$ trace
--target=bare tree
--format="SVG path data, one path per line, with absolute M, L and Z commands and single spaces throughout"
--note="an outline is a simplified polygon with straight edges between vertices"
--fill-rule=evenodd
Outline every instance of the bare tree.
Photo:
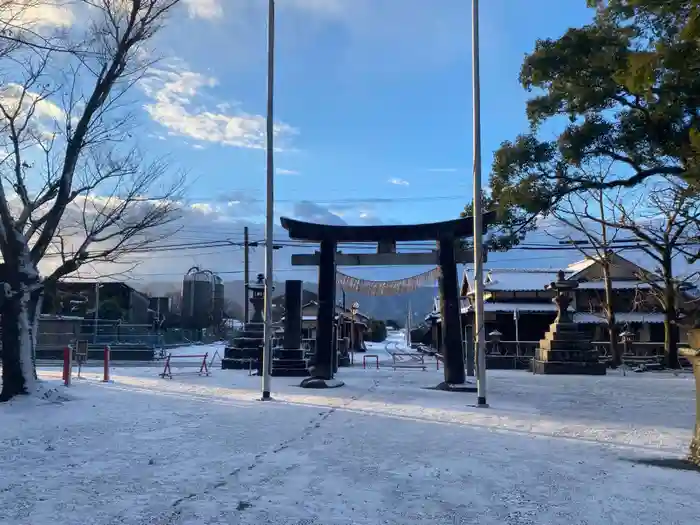
M 117 261 L 124 254 L 146 247 L 174 230 L 166 228 L 177 218 L 177 203 L 182 180 L 164 183 L 165 163 L 147 160 L 133 142 L 134 117 L 128 91 L 149 68 L 150 50 L 146 48 L 179 0 L 85 0 L 72 3 L 79 17 L 90 22 L 80 24 L 63 48 L 27 42 L 23 39 L 1 39 L 7 52 L 0 56 L 0 172 L 0 248 L 4 261 L 1 268 L 5 294 L 2 306 L 3 386 L 0 401 L 33 390 L 32 350 L 44 288 L 88 263 Z M 46 279 L 40 275 L 39 264 L 52 266 Z
M 700 233 L 700 201 L 696 189 L 681 179 L 669 178 L 647 187 L 637 200 L 632 202 L 620 200 L 615 202 L 610 219 L 605 219 L 605 224 L 609 227 L 629 232 L 640 241 L 639 248 L 651 258 L 657 265 L 654 272 L 643 272 L 638 275 L 639 279 L 647 283 L 664 313 L 665 340 L 664 349 L 666 366 L 670 368 L 678 368 L 678 337 L 679 306 L 683 295 L 683 288 L 696 277 L 696 274 L 680 276 L 674 273 L 674 261 L 680 258 L 695 256 L 694 249 Z
M 617 323 L 614 306 L 614 294 L 612 282 L 613 252 L 612 247 L 616 240 L 620 230 L 608 225 L 610 205 L 620 200 L 620 188 L 614 188 L 609 190 L 595 189 L 585 190 L 580 193 L 565 195 L 549 213 L 570 230 L 564 235 L 547 233 L 561 242 L 571 243 L 586 257 L 592 256 L 601 267 L 603 280 L 604 294 L 599 301 L 607 325 L 613 368 L 622 365 L 622 351 L 619 344 Z M 594 180 L 604 183 L 610 173 L 613 164 L 608 163 L 591 167 L 589 176 Z M 584 243 L 577 242 L 583 236 Z M 573 239 L 572 232 L 579 238 Z

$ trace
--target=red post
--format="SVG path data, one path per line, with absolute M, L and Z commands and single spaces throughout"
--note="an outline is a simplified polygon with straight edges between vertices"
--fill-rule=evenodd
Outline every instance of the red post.
M 110 362 L 110 348 L 107 344 L 104 349 L 104 367 L 103 382 L 109 382 L 110 380 L 109 366 Z
M 375 359 L 376 367 L 378 370 L 379 368 L 379 364 L 378 355 L 366 354 L 363 357 L 363 369 L 366 369 L 367 363 L 367 358 L 371 358 Z
M 204 354 L 202 363 L 200 367 L 199 373 L 200 377 L 202 374 L 209 375 L 209 370 L 207 364 L 207 360 L 208 352 Z
M 70 386 L 71 382 L 72 368 L 72 350 L 70 346 L 69 346 L 64 349 L 63 375 L 64 386 Z

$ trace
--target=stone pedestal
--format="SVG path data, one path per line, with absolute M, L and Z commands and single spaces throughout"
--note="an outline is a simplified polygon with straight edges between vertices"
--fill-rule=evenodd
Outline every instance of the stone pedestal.
M 693 438 L 689 448 L 689 460 L 700 467 L 700 330 L 689 330 L 689 343 L 694 349 L 679 349 L 679 354 L 689 360 L 692 365 L 695 379 L 696 393 L 696 420 Z
M 541 341 L 531 365 L 532 372 L 536 374 L 563 374 L 606 375 L 606 364 L 600 362 L 599 356 L 588 337 L 578 329 L 578 324 L 574 322 L 568 309 L 572 299 L 567 292 L 578 288 L 578 283 L 574 281 L 567 281 L 563 271 L 559 271 L 557 282 L 552 283 L 545 288 L 555 290 L 556 294 L 553 301 L 557 307 L 557 316 L 551 326 L 549 331 Z
M 589 338 L 579 330 L 578 325 L 572 322 L 555 322 L 551 326 L 549 331 L 541 341 L 532 363 L 532 372 L 536 374 L 567 374 L 606 375 L 606 364 L 600 362 L 598 353 L 594 348 Z
M 264 341 L 264 336 L 262 328 L 259 324 L 247 324 L 241 334 L 232 341 L 232 345 L 225 348 L 224 356 L 222 360 L 222 369 L 256 369 L 260 374 L 262 365 L 262 357 Z

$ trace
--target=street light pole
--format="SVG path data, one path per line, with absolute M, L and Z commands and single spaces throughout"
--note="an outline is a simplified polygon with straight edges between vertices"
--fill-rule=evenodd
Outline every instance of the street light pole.
M 267 104 L 266 127 L 266 173 L 267 177 L 266 206 L 265 267 L 264 308 L 264 338 L 262 370 L 262 401 L 270 400 L 270 378 L 272 354 L 272 301 L 273 279 L 273 258 L 274 246 L 273 242 L 274 206 L 274 122 L 273 114 L 274 103 L 274 71 L 275 5 L 274 0 L 269 0 L 268 9 L 268 53 L 267 76 Z
M 487 407 L 486 398 L 486 370 L 484 322 L 483 257 L 482 189 L 481 178 L 481 124 L 480 101 L 479 27 L 479 0 L 472 0 L 472 55 L 473 77 L 473 200 L 474 252 L 474 327 L 476 339 L 477 373 L 477 407 Z

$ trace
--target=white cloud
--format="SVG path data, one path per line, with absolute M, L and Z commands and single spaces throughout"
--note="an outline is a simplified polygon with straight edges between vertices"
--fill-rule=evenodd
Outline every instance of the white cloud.
M 295 170 L 279 168 L 275 170 L 276 174 L 281 175 L 299 175 L 300 173 L 299 171 Z
M 203 142 L 210 142 L 235 147 L 260 149 L 265 146 L 265 116 L 242 113 L 234 114 L 216 109 L 211 111 L 195 105 L 195 100 L 200 90 L 217 86 L 218 82 L 216 78 L 181 68 L 171 68 L 155 69 L 140 83 L 146 94 L 152 101 L 144 106 L 153 120 L 168 129 L 170 134 L 191 138 Z M 284 123 L 276 123 L 275 128 L 275 137 L 281 141 L 281 147 L 284 147 L 284 139 L 298 131 Z
M 294 204 L 293 215 L 301 220 L 326 224 L 343 225 L 347 223 L 341 218 L 338 212 L 334 212 L 325 207 L 309 201 L 302 201 Z
M 0 87 L 0 102 L 8 113 L 12 115 L 19 109 L 18 116 L 22 121 L 28 117 L 31 111 L 30 125 L 35 126 L 41 126 L 49 122 L 59 122 L 66 117 L 63 110 L 57 105 L 44 96 L 37 93 L 25 90 L 24 87 L 18 84 L 11 83 L 4 86 Z
M 3 21 L 11 21 L 14 25 L 28 27 L 35 29 L 45 27 L 66 27 L 70 26 L 74 23 L 75 18 L 69 4 L 66 0 L 46 0 L 38 3 L 33 0 L 17 0 L 6 5 L 2 5 L 3 11 Z
M 407 181 L 403 179 L 399 178 L 392 178 L 387 181 L 391 184 L 396 185 L 398 185 L 407 186 L 411 184 Z
M 221 0 L 184 0 L 184 3 L 187 5 L 190 18 L 200 18 L 210 20 L 218 19 L 222 18 L 224 13 Z

